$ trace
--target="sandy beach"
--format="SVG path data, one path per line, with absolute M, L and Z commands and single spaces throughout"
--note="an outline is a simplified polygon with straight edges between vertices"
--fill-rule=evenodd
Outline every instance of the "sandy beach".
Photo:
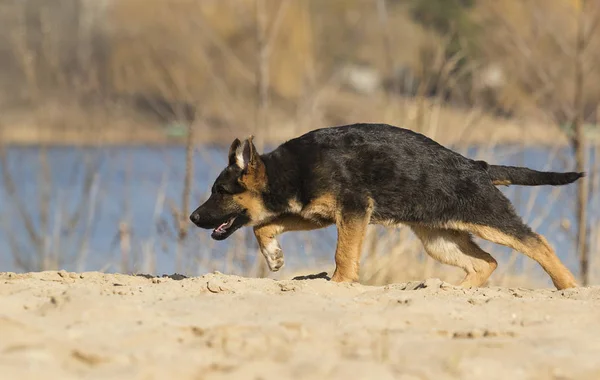
M 295 280 L 251 279 L 214 273 L 192 278 L 175 275 L 167 277 L 137 276 L 95 273 L 40 272 L 22 274 L 0 273 L 0 378 L 8 379 L 380 379 L 600 379 L 600 286 L 559 291 L 548 289 L 498 288 L 461 289 L 436 279 L 377 287 L 332 283 L 322 278 Z

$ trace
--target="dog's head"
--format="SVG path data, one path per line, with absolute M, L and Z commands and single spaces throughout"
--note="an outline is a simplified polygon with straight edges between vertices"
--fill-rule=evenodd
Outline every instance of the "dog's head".
M 228 159 L 228 166 L 219 174 L 212 187 L 210 196 L 206 202 L 199 207 L 191 214 L 190 219 L 196 226 L 206 229 L 213 229 L 211 237 L 216 240 L 224 240 L 238 229 L 246 225 L 254 225 L 265 219 L 268 215 L 261 195 L 267 185 L 267 178 L 264 164 L 253 143 L 252 136 L 242 142 L 238 139 L 234 140 L 229 150 Z

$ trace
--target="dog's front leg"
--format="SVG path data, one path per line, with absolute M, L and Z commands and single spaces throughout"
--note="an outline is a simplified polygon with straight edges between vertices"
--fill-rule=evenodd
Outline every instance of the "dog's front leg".
M 331 280 L 335 282 L 357 282 L 359 279 L 359 269 L 362 246 L 366 231 L 372 211 L 369 209 L 362 213 L 357 212 L 347 213 L 343 213 L 338 217 L 336 222 L 338 234 L 337 246 L 335 256 L 336 268 Z
M 259 245 L 259 248 L 267 263 L 270 270 L 276 272 L 284 266 L 284 257 L 283 252 L 276 238 L 276 236 L 280 234 L 282 229 L 280 225 L 272 225 L 267 225 L 254 228 L 254 232 Z
M 284 257 L 283 252 L 276 238 L 279 235 L 288 231 L 312 230 L 324 227 L 324 225 L 293 215 L 286 215 L 275 219 L 266 224 L 254 227 L 254 232 L 259 245 L 260 250 L 267 262 L 269 269 L 274 272 L 280 270 L 284 265 Z

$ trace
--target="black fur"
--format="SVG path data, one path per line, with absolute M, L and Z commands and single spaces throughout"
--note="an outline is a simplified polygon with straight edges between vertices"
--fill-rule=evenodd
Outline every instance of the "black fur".
M 520 239 L 532 235 L 532 231 L 519 218 L 510 202 L 494 185 L 493 181 L 507 181 L 516 185 L 558 185 L 570 183 L 581 177 L 584 173 L 546 173 L 524 168 L 489 165 L 485 162 L 472 160 L 444 147 L 423 135 L 412 131 L 383 124 L 355 124 L 315 130 L 286 142 L 270 153 L 260 155 L 266 171 L 267 186 L 261 194 L 265 207 L 273 214 L 287 213 L 290 199 L 297 199 L 304 207 L 322 194 L 336 194 L 338 206 L 345 212 L 364 212 L 370 201 L 374 202 L 371 223 L 387 222 L 417 224 L 443 228 L 447 222 L 462 222 L 493 227 Z M 209 210 L 203 204 L 191 217 L 198 226 L 213 227 L 227 218 L 225 214 Z M 230 165 L 219 177 L 212 188 L 227 187 L 229 192 L 242 191 L 231 184 L 238 173 L 230 153 Z M 206 211 L 215 214 L 207 221 L 199 215 Z M 322 220 L 325 226 L 334 220 Z
M 511 204 L 492 183 L 493 178 L 502 178 L 503 173 L 498 166 L 489 166 L 488 170 L 478 161 L 474 161 L 444 147 L 423 135 L 409 130 L 381 124 L 356 124 L 315 130 L 285 143 L 271 153 L 262 156 L 269 180 L 268 190 L 264 196 L 266 206 L 276 212 L 283 212 L 290 198 L 295 197 L 305 204 L 323 192 L 338 193 L 343 207 L 361 209 L 365 207 L 366 199 L 371 198 L 375 203 L 372 217 L 374 221 L 392 220 L 399 223 L 414 223 L 430 225 L 442 225 L 451 220 L 491 226 L 518 237 L 530 234 L 529 228 L 521 223 L 515 223 L 517 217 Z M 506 170 L 507 177 L 514 183 L 536 183 L 541 173 L 522 168 Z M 550 175 L 549 183 L 561 175 Z
M 493 181 L 508 181 L 514 185 L 538 186 L 541 185 L 562 185 L 569 184 L 584 176 L 584 173 L 572 172 L 563 173 L 551 172 L 542 172 L 526 168 L 507 166 L 490 165 L 488 171 Z

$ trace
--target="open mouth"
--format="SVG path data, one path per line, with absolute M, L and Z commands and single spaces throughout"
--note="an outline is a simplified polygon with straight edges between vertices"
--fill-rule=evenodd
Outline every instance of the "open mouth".
M 225 222 L 223 223 L 213 230 L 211 236 L 213 239 L 220 240 L 228 236 L 232 229 L 234 223 L 237 217 L 238 216 L 233 216 Z

